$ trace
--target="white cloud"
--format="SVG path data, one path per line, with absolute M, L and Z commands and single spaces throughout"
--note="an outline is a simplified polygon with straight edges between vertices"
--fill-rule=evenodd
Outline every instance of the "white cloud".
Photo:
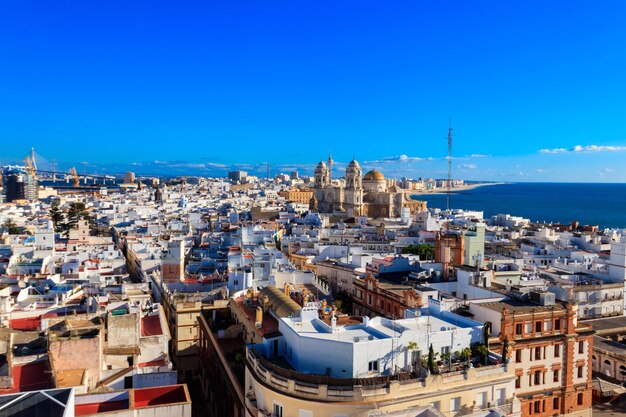
M 458 166 L 461 169 L 476 169 L 477 167 L 477 165 L 473 164 L 462 164 Z
M 378 160 L 366 161 L 363 163 L 368 164 L 382 163 L 399 162 L 410 162 L 429 161 L 435 159 L 431 157 L 423 157 L 409 156 L 405 154 L 395 156 L 387 157 L 382 158 Z
M 538 151 L 541 153 L 551 154 L 572 153 L 583 153 L 606 152 L 613 152 L 626 151 L 626 146 L 595 145 L 576 145 L 570 148 L 555 148 L 549 149 L 545 148 Z
M 217 163 L 211 162 L 207 162 L 206 165 L 206 167 L 213 168 L 227 168 L 228 166 L 228 165 Z

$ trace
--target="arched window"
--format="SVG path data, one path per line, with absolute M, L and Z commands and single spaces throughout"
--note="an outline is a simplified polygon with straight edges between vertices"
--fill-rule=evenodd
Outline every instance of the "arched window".
M 605 360 L 604 363 L 604 364 L 611 365 L 611 362 L 609 360 Z

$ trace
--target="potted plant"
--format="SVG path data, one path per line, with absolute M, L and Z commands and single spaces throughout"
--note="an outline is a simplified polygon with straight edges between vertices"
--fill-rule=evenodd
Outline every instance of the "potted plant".
M 441 354 L 441 358 L 443 362 L 448 364 L 448 370 L 450 373 L 451 369 L 451 353 L 449 352 L 445 352 Z

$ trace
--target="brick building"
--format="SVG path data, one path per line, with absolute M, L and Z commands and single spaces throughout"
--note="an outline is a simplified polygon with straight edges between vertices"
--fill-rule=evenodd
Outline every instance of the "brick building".
M 509 346 L 507 355 L 510 359 L 510 366 L 515 366 L 516 382 L 516 395 L 522 403 L 522 416 L 544 417 L 556 415 L 583 417 L 591 416 L 592 394 L 592 369 L 593 331 L 588 324 L 577 322 L 577 305 L 546 301 L 536 302 L 511 300 L 478 304 L 472 304 L 470 310 L 478 321 L 490 322 L 491 327 L 492 343 L 491 349 L 502 352 L 503 341 L 507 338 Z
M 353 307 L 355 315 L 380 316 L 395 319 L 403 318 L 405 309 L 421 308 L 424 305 L 421 297 L 412 286 L 399 284 L 377 279 L 373 274 L 369 274 L 363 279 L 354 279 L 354 286 Z
M 464 238 L 461 233 L 449 231 L 448 232 L 438 233 L 436 237 L 435 245 L 434 258 L 435 262 L 442 263 L 442 272 L 443 278 L 447 280 L 452 275 L 452 265 L 465 265 L 465 249 Z
M 286 190 L 278 192 L 278 195 L 286 199 L 287 201 L 292 202 L 302 203 L 309 204 L 313 196 L 313 191 L 310 189 L 298 189 L 294 190 Z

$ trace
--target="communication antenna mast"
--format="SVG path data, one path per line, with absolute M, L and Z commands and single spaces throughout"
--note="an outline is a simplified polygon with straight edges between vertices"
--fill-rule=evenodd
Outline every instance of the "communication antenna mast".
M 446 206 L 449 214 L 450 208 L 450 197 L 452 177 L 452 144 L 453 132 L 451 119 L 450 119 L 447 139 L 448 143 L 448 154 L 447 158 L 448 160 L 448 168 L 447 189 L 447 193 L 446 201 L 447 205 Z

